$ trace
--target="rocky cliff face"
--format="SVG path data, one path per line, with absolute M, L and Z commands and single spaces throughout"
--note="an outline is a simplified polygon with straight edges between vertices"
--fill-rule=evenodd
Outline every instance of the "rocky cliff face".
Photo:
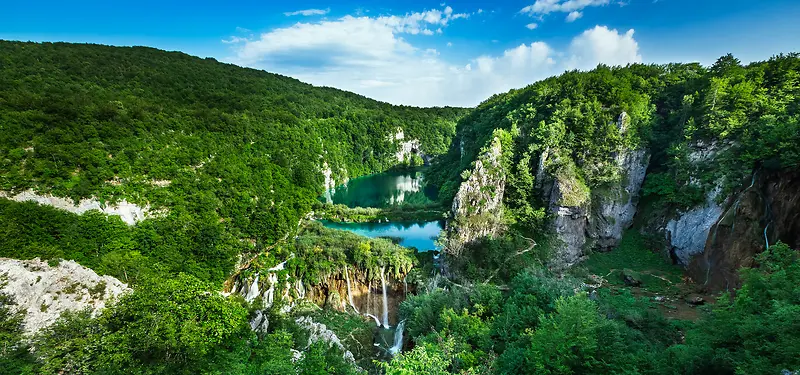
M 536 176 L 537 184 L 541 184 L 542 193 L 548 203 L 548 210 L 553 217 L 552 228 L 560 244 L 555 251 L 551 264 L 553 269 L 561 269 L 571 266 L 581 259 L 589 249 L 607 251 L 618 245 L 624 230 L 630 227 L 637 209 L 638 199 L 649 161 L 649 155 L 645 149 L 621 149 L 612 156 L 620 177 L 618 181 L 590 191 L 577 176 L 570 161 L 560 159 L 557 150 L 547 149 L 540 155 Z M 629 118 L 624 111 L 618 118 L 616 125 L 620 133 L 624 135 L 627 130 Z
M 402 129 L 398 128 L 395 134 L 390 138 L 390 142 L 397 145 L 397 150 L 395 154 L 396 161 L 401 164 L 410 162 L 413 156 L 420 156 L 427 165 L 429 163 L 430 157 L 421 151 L 421 142 L 417 139 L 406 140 L 405 135 Z
M 618 245 L 625 230 L 630 227 L 637 210 L 639 194 L 645 177 L 649 161 L 649 154 L 644 150 L 626 150 L 619 153 L 615 159 L 622 176 L 620 183 L 614 184 L 592 195 L 594 204 L 592 210 L 591 221 L 588 230 L 589 237 L 594 241 L 594 248 L 601 251 L 609 251 Z
M 666 231 L 667 241 L 670 247 L 669 251 L 672 258 L 676 260 L 680 265 L 688 266 L 693 256 L 702 253 L 711 228 L 716 222 L 723 211 L 721 205 L 716 202 L 721 189 L 717 188 L 707 193 L 704 205 L 679 213 L 677 217 L 670 220 L 666 226 Z
M 502 202 L 505 189 L 505 172 L 500 161 L 503 152 L 500 140 L 495 137 L 486 151 L 479 156 L 467 180 L 461 183 L 452 205 L 452 219 L 447 226 L 447 243 L 444 251 L 456 256 L 460 255 L 465 245 L 479 238 L 494 235 L 503 230 L 502 215 Z
M 18 260 L 2 258 L 0 262 L 0 291 L 11 296 L 17 308 L 24 312 L 24 329 L 27 334 L 33 334 L 53 323 L 64 311 L 79 311 L 88 309 L 95 313 L 100 312 L 108 303 L 117 299 L 123 294 L 130 291 L 126 284 L 110 276 L 100 276 L 90 269 L 84 267 L 73 261 L 61 261 L 56 267 L 38 259 L 30 260 Z
M 755 265 L 754 257 L 779 240 L 794 248 L 800 247 L 800 171 L 775 171 L 755 173 L 749 186 L 745 185 L 741 192 L 728 199 L 724 210 L 720 210 L 707 230 L 699 252 L 687 262 L 689 275 L 696 281 L 703 284 L 711 290 L 721 290 L 739 287 L 738 269 Z
M 384 297 L 381 280 L 369 280 L 365 271 L 348 267 L 340 272 L 323 277 L 313 284 L 309 284 L 294 280 L 279 266 L 248 278 L 236 281 L 231 292 L 242 296 L 250 303 L 260 297 L 268 309 L 278 299 L 283 299 L 289 306 L 302 298 L 318 305 L 345 312 L 350 312 L 378 320 L 379 325 L 383 325 L 383 301 Z M 407 285 L 402 279 L 397 279 L 387 273 L 386 283 L 387 319 L 390 326 L 398 324 L 398 307 L 409 292 L 413 293 L 413 286 Z M 254 331 L 265 330 L 269 323 L 262 314 L 255 317 L 250 323 Z

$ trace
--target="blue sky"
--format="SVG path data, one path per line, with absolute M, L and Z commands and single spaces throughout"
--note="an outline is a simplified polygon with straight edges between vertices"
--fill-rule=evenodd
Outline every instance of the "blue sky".
M 746 62 L 766 59 L 775 53 L 800 51 L 800 1 L 796 0 L 614 0 L 432 1 L 269 1 L 208 2 L 140 1 L 135 2 L 10 0 L 0 21 L 0 39 L 21 40 L 87 42 L 120 45 L 144 45 L 196 55 L 293 76 L 314 84 L 338 87 L 392 103 L 426 106 L 441 105 L 474 106 L 490 95 L 522 86 L 569 69 L 589 69 L 600 63 L 622 65 L 633 62 L 697 61 L 709 65 L 728 51 Z

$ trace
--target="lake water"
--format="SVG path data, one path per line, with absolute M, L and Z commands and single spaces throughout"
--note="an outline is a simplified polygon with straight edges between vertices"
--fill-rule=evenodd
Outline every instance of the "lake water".
M 435 188 L 425 187 L 423 183 L 424 179 L 422 171 L 397 172 L 389 172 L 361 177 L 351 180 L 346 184 L 338 186 L 334 189 L 327 191 L 322 199 L 330 203 L 347 205 L 349 207 L 372 207 L 383 208 L 407 204 L 414 205 L 421 205 L 431 203 L 437 199 Z
M 410 222 L 365 223 L 338 223 L 327 221 L 321 221 L 324 226 L 333 229 L 346 230 L 356 234 L 371 238 L 384 237 L 392 237 L 400 239 L 399 245 L 406 247 L 413 247 L 421 252 L 439 249 L 434 242 L 440 233 L 443 225 L 438 221 L 416 223 Z
M 420 205 L 432 203 L 436 200 L 436 189 L 424 186 L 424 179 L 422 170 L 406 172 L 390 172 L 366 176 L 354 179 L 327 192 L 321 199 L 330 203 L 347 205 L 349 207 L 369 207 L 384 208 L 405 205 Z M 441 231 L 442 225 L 441 221 L 419 222 L 350 223 L 338 223 L 326 221 L 322 221 L 323 225 L 329 228 L 349 231 L 364 236 L 372 238 L 383 237 L 391 237 L 398 238 L 401 246 L 417 248 L 418 251 L 428 251 L 438 249 L 434 242 Z

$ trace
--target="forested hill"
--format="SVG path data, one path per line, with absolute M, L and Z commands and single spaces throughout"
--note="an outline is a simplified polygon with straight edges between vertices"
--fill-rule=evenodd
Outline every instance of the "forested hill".
M 287 77 L 186 55 L 142 47 L 114 47 L 88 44 L 0 42 L 0 191 L 16 193 L 32 188 L 42 194 L 74 198 L 94 197 L 112 201 L 123 199 L 154 208 L 166 208 L 170 216 L 167 222 L 192 222 L 199 232 L 217 233 L 269 243 L 287 233 L 309 209 L 316 196 L 322 192 L 326 166 L 336 181 L 385 170 L 399 163 L 396 154 L 402 141 L 394 138 L 402 130 L 405 141 L 419 140 L 422 153 L 433 156 L 447 151 L 458 118 L 466 112 L 459 108 L 417 108 L 390 105 L 337 89 L 315 87 Z

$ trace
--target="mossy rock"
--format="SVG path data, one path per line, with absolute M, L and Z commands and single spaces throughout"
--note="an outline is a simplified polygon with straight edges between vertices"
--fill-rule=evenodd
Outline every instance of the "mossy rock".
M 624 269 L 621 275 L 623 281 L 627 286 L 638 287 L 642 285 L 642 278 L 640 273 L 633 271 L 629 269 Z

